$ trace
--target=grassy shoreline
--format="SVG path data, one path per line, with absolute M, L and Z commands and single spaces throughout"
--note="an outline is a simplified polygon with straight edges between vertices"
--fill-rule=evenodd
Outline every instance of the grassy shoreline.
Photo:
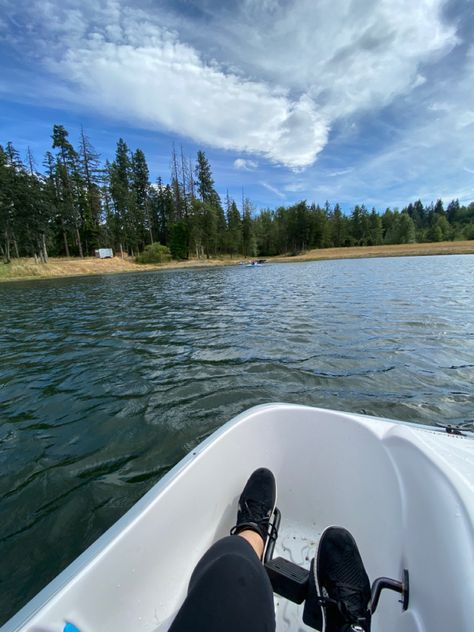
M 102 260 L 90 257 L 85 259 L 73 258 L 51 258 L 47 264 L 35 263 L 33 259 L 25 258 L 13 261 L 8 265 L 0 264 L 0 282 L 75 277 L 169 269 L 200 268 L 227 265 L 235 265 L 239 262 L 237 258 L 224 257 L 219 259 L 201 260 L 193 259 L 188 261 L 174 262 L 163 264 L 137 264 L 133 259 L 116 257 L 109 259 Z M 405 244 L 311 250 L 300 255 L 268 257 L 267 261 L 272 263 L 297 262 L 318 260 L 381 257 L 443 255 L 456 254 L 474 254 L 474 240 L 469 241 L 447 242 L 416 244 Z
M 452 254 L 474 254 L 474 240 L 454 241 L 427 243 L 401 244 L 390 245 L 368 246 L 337 248 L 330 248 L 307 251 L 303 254 L 294 256 L 281 256 L 269 258 L 269 260 L 276 262 L 307 261 L 337 259 L 369 258 L 411 256 L 451 255 Z

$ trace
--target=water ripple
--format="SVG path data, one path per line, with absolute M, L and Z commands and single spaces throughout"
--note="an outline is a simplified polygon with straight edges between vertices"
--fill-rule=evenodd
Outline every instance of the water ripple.
M 181 457 L 226 420 L 250 406 L 271 401 L 289 401 L 428 423 L 461 421 L 472 418 L 474 369 L 474 256 L 455 256 L 345 261 L 330 261 L 262 267 L 256 270 L 238 267 L 194 271 L 190 270 L 0 285 L 0 350 L 0 463 L 2 470 L 0 489 L 1 623 L 122 514 Z

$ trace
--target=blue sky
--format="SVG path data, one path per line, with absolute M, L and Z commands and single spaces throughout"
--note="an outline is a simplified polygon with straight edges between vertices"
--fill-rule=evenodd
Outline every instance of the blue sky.
M 211 163 L 218 192 L 240 199 L 242 188 L 257 208 L 286 205 L 301 199 L 318 202 L 340 202 L 346 210 L 360 202 L 379 209 L 399 207 L 420 197 L 426 204 L 438 198 L 474 202 L 474 4 L 469 0 L 257 0 L 81 0 L 0 0 L 0 144 L 11 140 L 23 154 L 30 145 L 39 167 L 50 142 L 52 124 L 62 123 L 76 142 L 81 124 L 102 158 L 113 159 L 117 139 L 122 136 L 132 149 L 139 147 L 145 151 L 153 178 L 169 179 L 170 154 L 173 143 L 193 159 L 198 148 L 204 149 Z

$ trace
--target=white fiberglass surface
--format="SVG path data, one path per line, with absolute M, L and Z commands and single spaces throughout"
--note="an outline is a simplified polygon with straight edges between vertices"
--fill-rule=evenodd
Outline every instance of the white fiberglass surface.
M 278 482 L 278 504 L 283 518 L 275 552 L 308 568 L 322 530 L 329 525 L 345 526 L 355 536 L 370 579 L 383 575 L 399 580 L 405 567 L 416 580 L 412 590 L 414 598 L 408 611 L 403 614 L 396 593 L 383 594 L 372 629 L 387 632 L 438 632 L 447 628 L 436 625 L 436 612 L 445 606 L 438 601 L 439 579 L 448 555 L 439 555 L 435 547 L 445 547 L 451 539 L 443 530 L 444 511 L 465 510 L 437 465 L 416 446 L 416 432 L 391 423 L 303 407 L 284 405 L 254 408 L 211 437 L 155 487 L 134 508 L 48 588 L 48 586 L 4 631 L 54 632 L 62 630 L 65 620 L 74 622 L 82 632 L 165 631 L 185 596 L 188 579 L 199 557 L 216 539 L 227 534 L 235 520 L 238 496 L 250 473 L 262 465 L 273 469 Z M 298 610 L 276 597 L 278 630 L 304 630 Z M 458 530 L 463 553 L 472 556 L 472 514 L 465 514 L 448 521 L 448 527 Z M 430 523 L 434 515 L 442 521 L 431 539 Z M 461 612 L 456 629 L 463 632 L 467 614 Z M 460 574 L 464 581 L 473 578 L 465 563 Z M 457 587 L 456 577 L 450 577 L 451 600 Z M 439 504 L 432 500 L 437 485 L 441 490 Z M 460 564 L 459 550 L 454 543 L 454 559 Z M 461 606 L 467 603 L 469 589 L 465 589 Z M 424 464 L 417 478 L 418 463 Z M 424 619 L 435 622 L 430 628 Z

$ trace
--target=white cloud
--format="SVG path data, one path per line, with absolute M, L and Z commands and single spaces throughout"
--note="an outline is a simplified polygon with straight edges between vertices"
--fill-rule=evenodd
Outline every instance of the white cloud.
M 59 77 L 69 88 L 62 91 L 63 96 L 112 116 L 152 129 L 164 130 L 181 134 L 198 142 L 225 149 L 260 154 L 269 160 L 296 170 L 312 164 L 327 142 L 328 122 L 316 110 L 314 103 L 304 93 L 291 98 L 281 87 L 273 87 L 262 81 L 246 79 L 224 70 L 216 63 L 205 62 L 197 50 L 179 39 L 177 35 L 162 26 L 140 10 L 127 8 L 111 0 L 96 5 L 84 3 L 83 8 L 74 10 L 52 3 L 32 3 L 30 17 L 38 21 L 45 35 L 38 47 L 44 65 L 50 73 Z
M 365 110 L 379 109 L 425 82 L 420 70 L 422 64 L 436 60 L 451 50 L 458 42 L 455 27 L 444 22 L 442 15 L 447 0 L 362 0 L 350 3 L 345 0 L 294 0 L 290 3 L 274 1 L 263 3 L 259 0 L 245 0 L 238 15 L 219 14 L 211 26 L 215 30 L 222 56 L 252 76 L 257 76 L 311 97 L 329 121 Z M 242 46 L 242 33 L 246 44 Z
M 234 75 L 227 75 L 218 69 L 203 64 L 196 52 L 185 45 L 157 33 L 154 44 L 134 47 L 107 42 L 89 40 L 86 47 L 69 51 L 59 62 L 53 61 L 50 65 L 50 70 L 72 79 L 79 90 L 78 97 L 84 102 L 122 118 L 132 117 L 144 126 L 177 132 L 200 142 L 227 149 L 259 153 L 271 160 L 293 168 L 311 165 L 326 143 L 328 130 L 326 122 L 315 110 L 313 104 L 304 96 L 294 101 L 276 94 L 262 83 L 241 80 Z
M 66 99 L 144 128 L 177 133 L 209 146 L 258 155 L 297 171 L 312 164 L 328 142 L 330 129 L 336 120 L 382 108 L 426 81 L 420 70 L 421 66 L 449 52 L 457 43 L 455 30 L 441 19 L 445 0 L 363 0 L 349 4 L 344 0 L 295 0 L 289 4 L 274 0 L 246 0 L 239 4 L 216 3 L 207 23 L 196 24 L 182 13 L 175 22 L 161 7 L 145 11 L 127 5 L 125 0 L 48 0 L 2 0 L 24 28 L 24 46 L 59 82 L 59 86 L 47 86 L 44 92 Z M 253 169 L 249 159 L 235 168 Z
M 239 158 L 235 160 L 233 164 L 235 169 L 240 170 L 248 171 L 252 171 L 258 168 L 258 163 L 256 162 L 257 161 L 246 159 Z
M 282 199 L 286 198 L 285 194 L 280 191 L 279 189 L 272 185 L 264 181 L 260 181 L 259 184 L 269 191 L 276 195 L 277 196 Z
M 372 145 L 368 142 L 368 150 L 361 151 L 361 144 L 364 140 L 364 121 L 361 121 L 361 131 L 338 151 L 330 155 L 338 159 L 338 164 L 350 164 L 352 169 L 336 171 L 317 169 L 306 174 L 307 190 L 316 201 L 322 202 L 326 196 L 331 201 L 351 205 L 362 202 L 382 210 L 388 206 L 400 208 L 420 197 L 425 204 L 440 198 L 447 203 L 457 197 L 462 204 L 474 201 L 472 177 L 466 174 L 474 173 L 472 166 L 472 147 L 474 143 L 474 127 L 472 123 L 474 72 L 474 46 L 470 47 L 460 63 L 455 64 L 455 76 L 442 74 L 442 81 L 434 82 L 423 88 L 423 95 L 415 94 L 403 99 L 403 126 L 397 124 L 401 117 L 390 122 L 379 118 L 375 129 L 384 128 L 384 139 L 394 139 Z M 317 188 L 314 184 L 322 185 L 325 189 Z

